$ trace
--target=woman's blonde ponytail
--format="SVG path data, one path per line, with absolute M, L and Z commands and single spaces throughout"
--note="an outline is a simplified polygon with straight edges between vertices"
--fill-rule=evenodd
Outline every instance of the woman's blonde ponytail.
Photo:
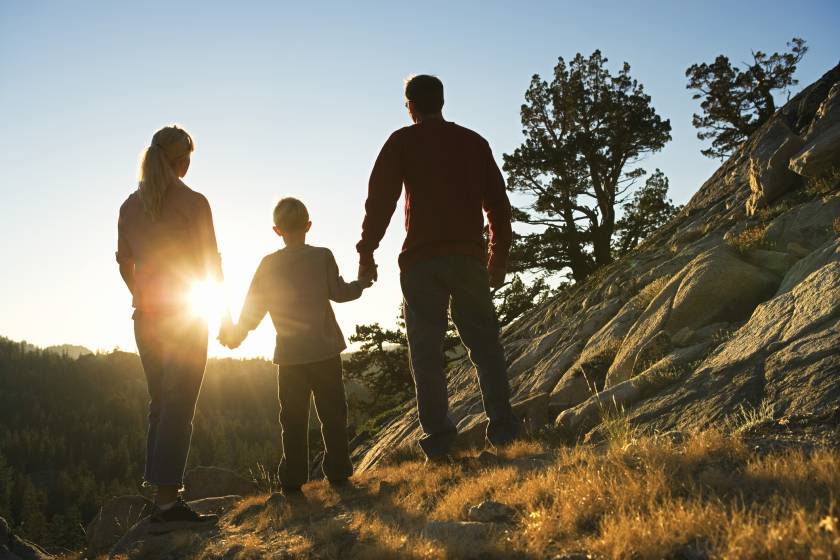
M 177 160 L 190 154 L 194 148 L 194 143 L 190 135 L 183 128 L 173 125 L 161 129 L 155 133 L 149 146 L 143 154 L 139 170 L 139 195 L 145 211 L 150 218 L 156 219 L 159 214 L 168 188 L 179 180 L 174 171 L 174 164 Z

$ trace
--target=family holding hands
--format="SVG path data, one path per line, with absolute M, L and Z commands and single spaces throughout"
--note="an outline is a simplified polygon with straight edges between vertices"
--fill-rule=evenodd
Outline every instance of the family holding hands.
M 406 107 L 414 124 L 394 131 L 383 146 L 371 173 L 360 242 L 358 279 L 346 283 L 330 250 L 305 243 L 312 222 L 303 201 L 288 197 L 280 200 L 273 211 L 274 232 L 283 239 L 284 247 L 262 259 L 253 277 L 237 323 L 224 322 L 218 338 L 223 345 L 235 349 L 268 313 L 277 331 L 273 363 L 277 365 L 283 454 L 277 472 L 284 493 L 297 493 L 309 477 L 308 420 L 310 397 L 314 399 L 324 441 L 323 473 L 332 485 L 346 484 L 353 472 L 347 436 L 347 410 L 340 354 L 347 346 L 330 304 L 355 300 L 378 279 L 374 255 L 404 190 L 406 238 L 398 258 L 411 370 L 414 379 L 419 419 L 423 434 L 418 442 L 430 462 L 446 462 L 458 431 L 448 415 L 448 394 L 442 347 L 450 315 L 474 364 L 488 421 L 487 440 L 494 446 L 505 446 L 519 435 L 520 423 L 512 411 L 507 372 L 491 290 L 504 284 L 511 234 L 511 210 L 503 179 L 485 138 L 442 117 L 443 85 L 435 76 L 417 75 L 405 82 Z M 183 298 L 196 279 L 223 279 L 209 203 L 205 197 L 186 186 L 181 179 L 186 175 L 194 145 L 190 134 L 175 125 L 158 130 L 142 159 L 138 189 L 120 207 L 117 259 L 121 274 L 133 297 L 135 335 L 150 394 L 148 435 L 144 483 L 155 487 L 155 510 L 150 514 L 149 532 L 158 533 L 216 523 L 216 516 L 196 514 L 179 496 L 192 433 L 192 421 L 207 359 L 208 330 L 206 321 L 187 312 Z M 485 213 L 489 227 L 489 243 L 485 242 Z

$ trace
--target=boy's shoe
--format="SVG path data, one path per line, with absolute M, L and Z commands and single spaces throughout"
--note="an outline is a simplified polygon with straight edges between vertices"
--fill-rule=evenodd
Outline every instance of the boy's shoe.
M 200 514 L 196 512 L 179 496 L 174 504 L 165 510 L 158 509 L 150 516 L 149 521 L 148 533 L 153 534 L 161 534 L 173 531 L 187 529 L 201 529 L 208 528 L 216 524 L 219 519 L 218 515 L 210 514 Z

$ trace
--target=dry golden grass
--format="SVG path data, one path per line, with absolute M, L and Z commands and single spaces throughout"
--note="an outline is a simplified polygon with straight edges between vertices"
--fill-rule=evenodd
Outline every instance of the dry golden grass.
M 792 451 L 758 455 L 739 439 L 707 431 L 677 445 L 664 438 L 632 438 L 620 445 L 551 448 L 534 441 L 519 443 L 499 453 L 496 461 L 489 465 L 466 455 L 455 465 L 426 465 L 417 459 L 394 464 L 356 476 L 352 489 L 334 489 L 322 482 L 306 484 L 300 503 L 291 502 L 278 513 L 263 505 L 266 497 L 248 499 L 223 519 L 223 539 L 237 549 L 228 557 L 248 559 L 274 556 L 312 558 L 547 558 L 564 552 L 583 551 L 595 558 L 656 559 L 682 557 L 736 558 L 839 558 L 840 532 L 837 519 L 840 490 L 840 454 L 825 450 L 807 454 Z M 505 503 L 517 513 L 505 524 L 499 524 L 486 536 L 467 535 L 435 537 L 422 531 L 428 522 L 465 521 L 469 507 L 488 499 Z M 244 516 L 251 520 L 235 525 L 230 521 Z
M 809 178 L 806 182 L 806 192 L 810 195 L 814 197 L 822 196 L 840 188 L 840 167 L 835 167 L 822 176 L 814 178 Z
M 471 506 L 486 500 L 506 501 L 507 490 L 513 485 L 517 483 L 518 473 L 516 469 L 508 467 L 489 469 L 478 473 L 474 476 L 461 479 L 436 503 L 434 509 L 429 513 L 429 518 L 435 520 L 457 520 L 466 519 L 467 510 Z
M 662 276 L 649 283 L 640 290 L 635 299 L 636 304 L 642 309 L 646 308 L 650 303 L 662 290 L 668 283 L 672 277 L 668 276 Z
M 727 244 L 734 249 L 742 253 L 752 249 L 766 248 L 766 236 L 767 224 L 763 223 L 747 228 L 731 238 L 727 240 Z

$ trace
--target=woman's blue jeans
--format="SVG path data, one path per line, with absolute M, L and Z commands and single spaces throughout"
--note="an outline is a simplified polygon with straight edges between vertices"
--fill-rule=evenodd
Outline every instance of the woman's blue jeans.
M 146 483 L 158 486 L 177 486 L 181 488 L 192 435 L 192 422 L 206 366 L 208 342 L 208 327 L 204 320 L 192 316 L 177 314 L 148 314 L 137 312 L 135 316 L 135 335 L 138 349 L 146 377 L 150 397 L 146 461 L 144 479 Z

